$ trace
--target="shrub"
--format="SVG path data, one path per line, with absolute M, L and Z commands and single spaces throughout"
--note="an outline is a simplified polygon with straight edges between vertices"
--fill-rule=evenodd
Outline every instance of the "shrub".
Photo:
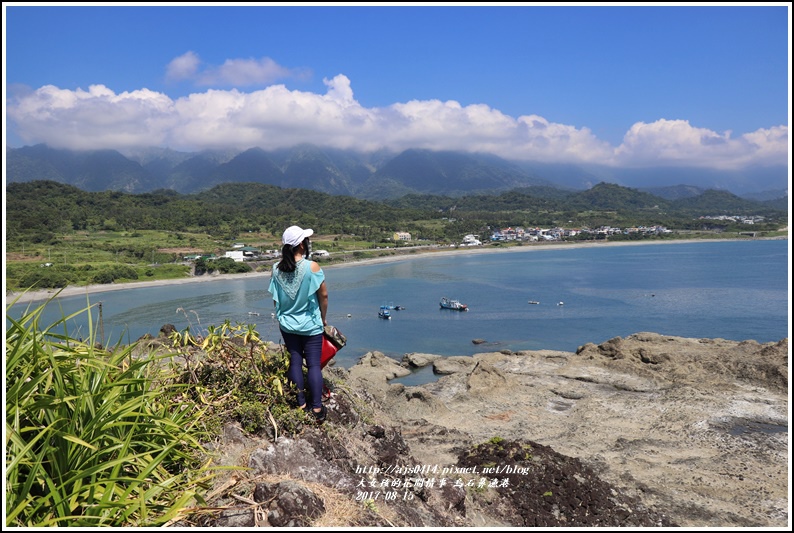
M 187 393 L 196 401 L 209 406 L 206 415 L 207 419 L 237 420 L 245 430 L 251 433 L 274 430 L 280 434 L 293 434 L 299 431 L 306 414 L 293 407 L 294 391 L 290 390 L 287 377 L 288 355 L 280 346 L 269 350 L 268 344 L 262 343 L 254 325 L 238 324 L 233 326 L 227 321 L 219 327 L 209 326 L 201 343 L 187 329 L 182 332 L 175 331 L 170 337 L 174 347 L 178 349 L 185 362 L 179 380 L 189 386 Z
M 65 287 L 74 281 L 75 277 L 67 272 L 62 271 L 51 268 L 39 268 L 26 272 L 19 280 L 19 286 L 37 289 L 60 288 Z
M 90 282 L 96 284 L 107 284 L 111 283 L 115 280 L 111 271 L 107 269 L 104 269 L 90 277 Z
M 133 346 L 108 350 L 97 347 L 92 331 L 86 344 L 54 331 L 85 310 L 66 317 L 41 330 L 38 324 L 45 303 L 16 320 L 7 313 L 6 360 L 6 527 L 98 526 L 162 526 L 196 503 L 204 503 L 198 490 L 214 475 L 199 463 L 203 451 L 198 441 L 201 410 L 183 400 L 182 389 L 153 355 L 132 359 Z
M 267 410 L 262 403 L 255 401 L 245 401 L 238 405 L 234 410 L 234 414 L 241 424 L 242 428 L 249 433 L 256 433 L 265 429 L 268 423 L 268 419 Z
M 251 267 L 243 262 L 236 262 L 231 258 L 225 257 L 214 260 L 213 267 L 223 274 L 248 272 L 251 271 Z
M 102 284 L 112 283 L 118 279 L 126 279 L 131 280 L 138 279 L 138 273 L 133 267 L 125 265 L 112 265 L 114 266 L 104 268 L 95 274 L 90 278 L 91 283 Z

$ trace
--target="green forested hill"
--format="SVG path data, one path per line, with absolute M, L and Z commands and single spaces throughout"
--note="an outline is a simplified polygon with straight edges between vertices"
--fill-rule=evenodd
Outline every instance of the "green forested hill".
M 136 195 L 117 192 L 86 192 L 72 186 L 50 181 L 9 184 L 6 189 L 7 201 L 6 228 L 8 240 L 27 239 L 41 240 L 51 238 L 52 234 L 80 230 L 135 230 L 156 229 L 178 231 L 196 230 L 215 235 L 225 235 L 254 228 L 276 234 L 298 220 L 322 233 L 365 233 L 373 231 L 392 231 L 428 215 L 420 210 L 397 208 L 344 196 L 335 196 L 303 189 L 283 189 L 276 186 L 248 183 L 224 184 L 197 195 L 181 195 L 169 190 L 161 190 Z
M 232 238 L 238 233 L 251 230 L 276 234 L 296 221 L 325 234 L 354 234 L 376 242 L 398 231 L 411 231 L 417 238 L 458 240 L 461 233 L 484 233 L 488 227 L 513 226 L 592 226 L 606 224 L 617 226 L 662 224 L 675 228 L 694 228 L 700 215 L 761 215 L 776 224 L 787 221 L 787 213 L 767 203 L 745 200 L 726 192 L 706 191 L 698 196 L 671 201 L 634 189 L 603 183 L 586 191 L 551 194 L 534 195 L 530 187 L 495 195 L 475 195 L 453 198 L 436 195 L 412 195 L 386 202 L 370 201 L 304 189 L 289 189 L 257 183 L 226 183 L 199 194 L 183 195 L 165 189 L 142 194 L 115 192 L 88 192 L 52 180 L 7 184 L 6 236 L 9 242 L 24 241 L 41 242 L 72 231 L 85 230 L 146 230 L 195 231 Z
M 698 214 L 708 213 L 712 215 L 751 215 L 767 208 L 769 204 L 747 200 L 741 198 L 727 191 L 707 190 L 700 195 L 687 198 L 683 198 L 674 202 L 675 207 L 681 215 L 689 214 L 693 216 L 698 216 Z

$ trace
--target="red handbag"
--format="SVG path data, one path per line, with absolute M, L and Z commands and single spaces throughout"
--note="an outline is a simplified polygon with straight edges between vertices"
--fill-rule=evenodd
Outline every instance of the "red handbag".
M 324 329 L 322 350 L 321 359 L 321 368 L 324 368 L 327 364 L 336 354 L 338 350 L 345 346 L 346 342 L 346 338 L 336 327 L 328 325 Z
M 331 359 L 337 354 L 338 348 L 329 340 L 327 336 L 323 335 L 322 351 L 321 358 L 321 368 L 324 368 Z

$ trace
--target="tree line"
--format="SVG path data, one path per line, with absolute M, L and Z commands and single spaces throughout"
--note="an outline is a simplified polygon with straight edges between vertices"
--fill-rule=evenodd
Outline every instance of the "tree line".
M 249 231 L 269 232 L 275 235 L 298 220 L 322 234 L 353 234 L 374 242 L 388 239 L 396 231 L 407 231 L 419 239 L 456 241 L 463 234 L 510 226 L 547 227 L 663 225 L 675 229 L 699 229 L 703 225 L 698 216 L 721 214 L 764 216 L 770 228 L 787 222 L 787 212 L 762 203 L 743 199 L 726 192 L 708 191 L 698 197 L 669 201 L 647 193 L 613 184 L 602 183 L 586 191 L 533 194 L 527 190 L 517 190 L 497 195 L 475 195 L 457 198 L 429 195 L 410 195 L 392 201 L 371 201 L 301 189 L 292 189 L 253 183 L 228 183 L 197 194 L 184 195 L 164 189 L 138 195 L 115 191 L 88 192 L 58 182 L 43 180 L 7 185 L 6 239 L 10 250 L 22 243 L 47 243 L 73 231 L 128 231 L 153 229 L 180 232 L 194 231 L 234 240 L 241 233 Z

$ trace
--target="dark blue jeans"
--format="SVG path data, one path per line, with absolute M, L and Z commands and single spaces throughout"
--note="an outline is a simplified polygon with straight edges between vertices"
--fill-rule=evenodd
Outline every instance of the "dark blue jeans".
M 323 381 L 321 365 L 322 344 L 323 334 L 309 336 L 286 333 L 282 329 L 281 333 L 290 356 L 290 363 L 287 378 L 297 387 L 297 398 L 298 406 L 303 405 L 306 401 L 303 367 L 304 358 L 308 369 L 308 391 L 311 397 L 312 408 L 319 409 L 322 405 L 322 399 Z

